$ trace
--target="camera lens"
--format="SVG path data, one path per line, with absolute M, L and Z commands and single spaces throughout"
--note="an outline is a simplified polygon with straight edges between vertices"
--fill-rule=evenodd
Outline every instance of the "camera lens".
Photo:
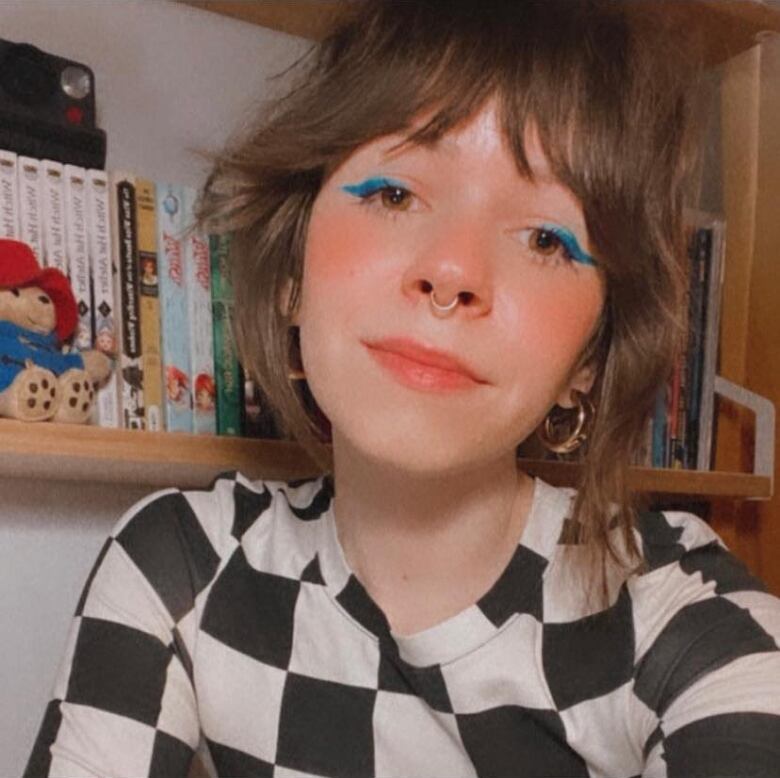
M 63 91 L 71 98 L 81 100 L 90 94 L 91 90 L 91 80 L 89 72 L 82 67 L 76 66 L 68 66 L 62 72 L 60 76 L 60 84 Z
M 9 48 L 8 52 L 0 63 L 0 85 L 8 95 L 25 104 L 30 105 L 46 101 L 57 89 L 57 76 L 49 66 L 42 52 L 34 46 L 27 44 L 15 44 Z

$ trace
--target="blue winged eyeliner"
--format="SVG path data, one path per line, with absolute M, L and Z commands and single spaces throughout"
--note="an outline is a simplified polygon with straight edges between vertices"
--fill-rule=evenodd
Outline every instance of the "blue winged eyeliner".
M 581 248 L 577 239 L 571 231 L 564 227 L 552 224 L 545 224 L 537 228 L 551 233 L 556 236 L 566 251 L 574 261 L 587 265 L 596 266 L 596 260 Z
M 367 197 L 384 188 L 397 188 L 406 189 L 403 183 L 384 177 L 370 177 L 358 184 L 341 186 L 342 190 L 352 195 L 360 197 Z

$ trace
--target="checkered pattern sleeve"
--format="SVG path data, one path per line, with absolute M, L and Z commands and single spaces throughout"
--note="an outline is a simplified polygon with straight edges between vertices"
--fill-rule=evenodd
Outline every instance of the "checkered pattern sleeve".
M 643 731 L 644 777 L 780 776 L 780 604 L 723 545 L 707 526 L 688 514 L 645 514 L 642 529 L 645 557 L 655 570 L 637 579 L 632 593 L 637 641 L 637 658 L 633 690 L 639 731 Z
M 197 516 L 192 506 L 190 495 L 171 490 L 151 496 L 126 514 L 105 543 L 84 588 L 68 638 L 64 660 L 24 775 L 29 776 L 168 776 L 186 775 L 200 736 L 192 676 L 192 661 L 197 595 L 207 588 L 217 569 L 218 556 Z M 218 509 L 218 490 L 207 495 Z

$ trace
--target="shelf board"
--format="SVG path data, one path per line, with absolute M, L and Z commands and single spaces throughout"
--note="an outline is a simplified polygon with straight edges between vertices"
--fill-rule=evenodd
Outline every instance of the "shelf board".
M 777 4 L 769 4 L 755 0 L 646 0 L 640 7 L 658 15 L 667 28 L 681 34 L 684 40 L 699 37 L 698 43 L 704 47 L 706 61 L 712 64 L 721 62 L 754 45 L 760 33 L 780 31 L 780 9 Z M 189 5 L 312 40 L 320 40 L 325 36 L 338 12 L 348 4 L 348 0 L 265 0 L 261 2 L 248 2 L 244 0 L 178 0 Z
M 314 476 L 321 472 L 294 442 L 109 429 L 87 426 L 48 423 L 32 424 L 4 419 L 0 421 L 0 477 L 48 480 L 70 480 L 187 488 L 207 486 L 219 472 L 238 470 L 251 479 L 285 480 Z M 748 474 L 631 468 L 630 488 L 646 493 L 702 498 L 767 499 L 772 495 L 771 479 Z M 579 474 L 577 463 L 533 460 L 521 460 L 525 471 L 555 485 L 575 487 Z

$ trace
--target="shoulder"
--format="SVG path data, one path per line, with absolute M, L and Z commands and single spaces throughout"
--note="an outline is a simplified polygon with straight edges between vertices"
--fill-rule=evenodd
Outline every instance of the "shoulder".
M 735 602 L 740 592 L 757 592 L 765 594 L 767 590 L 761 580 L 754 576 L 740 560 L 731 553 L 715 531 L 699 517 L 691 513 L 674 511 L 643 512 L 638 515 L 635 529 L 644 565 L 644 571 L 630 581 L 633 596 L 640 599 L 651 599 L 655 604 L 666 603 L 671 611 L 679 610 L 696 601 L 710 600 L 715 597 L 725 597 Z
M 111 540 L 119 544 L 149 581 L 171 580 L 177 571 L 200 591 L 215 577 L 224 559 L 232 555 L 245 537 L 251 538 L 256 546 L 259 536 L 278 533 L 280 526 L 320 516 L 330 504 L 330 491 L 325 478 L 289 482 L 266 480 L 251 481 L 238 473 L 227 473 L 217 477 L 208 488 L 200 490 L 169 489 L 156 492 L 137 503 L 123 515 L 111 534 Z
M 637 530 L 647 570 L 626 582 L 631 599 L 636 641 L 635 694 L 660 717 L 682 693 L 707 677 L 727 677 L 738 668 L 748 669 L 768 653 L 776 657 L 780 643 L 780 600 L 767 592 L 765 586 L 728 549 L 716 533 L 696 515 L 683 512 L 642 513 L 638 518 Z M 735 676 L 732 689 L 736 691 L 740 682 Z

